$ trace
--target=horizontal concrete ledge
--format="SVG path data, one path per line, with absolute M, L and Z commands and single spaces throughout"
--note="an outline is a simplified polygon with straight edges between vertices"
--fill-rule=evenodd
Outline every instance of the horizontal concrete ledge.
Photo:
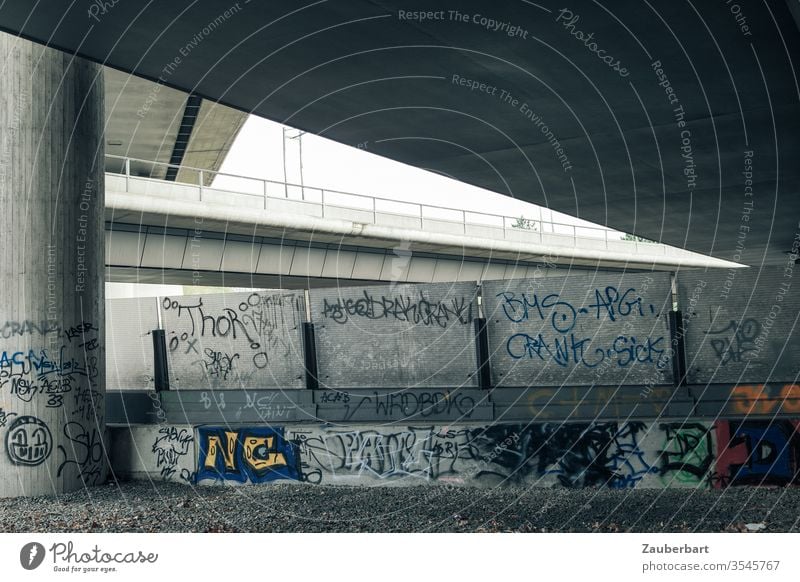
M 211 230 L 208 225 L 223 223 L 225 232 L 248 235 L 260 235 L 258 228 L 273 228 L 341 236 L 359 237 L 365 239 L 400 241 L 484 251 L 558 257 L 562 259 L 588 259 L 600 261 L 613 261 L 639 267 L 726 268 L 743 268 L 747 265 L 701 256 L 682 256 L 633 254 L 624 251 L 587 247 L 574 247 L 550 244 L 536 244 L 454 234 L 435 233 L 403 228 L 396 228 L 329 218 L 321 218 L 298 214 L 275 213 L 258 209 L 218 205 L 213 206 L 197 202 L 173 200 L 108 191 L 106 195 L 106 208 L 114 212 L 133 213 L 144 221 L 152 217 L 160 217 L 159 225 L 170 219 L 175 227 L 193 228 L 199 224 L 206 230 Z
M 786 392 L 786 384 L 765 384 L 757 394 L 752 386 L 734 385 L 682 386 L 625 386 L 501 388 L 485 391 L 465 388 L 445 389 L 402 389 L 312 390 L 300 389 L 272 390 L 181 390 L 164 392 L 124 391 L 109 392 L 107 396 L 107 423 L 116 425 L 169 423 L 174 424 L 273 425 L 287 423 L 346 424 L 370 423 L 393 425 L 437 422 L 452 423 L 489 422 L 554 422 L 565 423 L 595 421 L 664 420 L 690 421 L 723 417 L 754 420 L 800 416 L 800 388 Z

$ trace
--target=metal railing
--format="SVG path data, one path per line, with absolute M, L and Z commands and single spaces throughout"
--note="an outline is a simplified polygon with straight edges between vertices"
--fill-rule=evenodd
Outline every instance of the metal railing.
M 207 201 L 209 192 L 234 194 L 263 200 L 263 209 L 268 209 L 270 200 L 290 200 L 297 203 L 311 205 L 319 209 L 322 218 L 330 217 L 338 210 L 360 211 L 362 217 L 371 217 L 372 223 L 377 225 L 380 216 L 387 216 L 416 219 L 420 230 L 425 230 L 425 225 L 459 225 L 462 234 L 472 234 L 469 227 L 487 227 L 502 232 L 502 239 L 509 238 L 509 234 L 523 232 L 541 235 L 555 235 L 573 239 L 572 246 L 577 246 L 578 239 L 591 239 L 604 242 L 606 249 L 609 242 L 623 242 L 624 233 L 601 226 L 586 226 L 543 220 L 541 206 L 538 218 L 515 217 L 499 214 L 473 211 L 374 196 L 226 173 L 211 170 L 107 154 L 106 159 L 106 172 L 125 176 L 126 191 L 130 191 L 130 179 L 135 178 L 163 181 L 168 167 L 178 170 L 176 181 L 168 183 L 198 188 L 198 201 Z M 647 246 L 650 253 L 656 252 L 655 246 L 664 249 L 661 254 L 666 254 L 666 245 L 647 241 L 624 241 L 631 244 L 631 250 L 641 244 Z M 403 227 L 414 228 L 404 222 Z M 189 178 L 193 181 L 182 181 Z

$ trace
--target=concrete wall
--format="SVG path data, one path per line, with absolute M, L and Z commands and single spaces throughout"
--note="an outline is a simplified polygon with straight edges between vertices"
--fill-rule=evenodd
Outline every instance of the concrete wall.
M 166 425 L 128 427 L 124 429 L 111 429 L 113 436 L 111 443 L 111 470 L 118 475 L 125 475 L 131 479 L 156 478 L 163 481 L 194 482 L 196 457 L 195 446 L 195 429 L 190 426 Z
M 488 281 L 483 283 L 482 296 L 487 326 L 493 386 L 533 386 L 645 384 L 669 384 L 672 380 L 669 327 L 667 313 L 672 310 L 671 285 L 668 273 L 638 274 L 597 274 L 517 281 Z
M 161 298 L 161 316 L 166 335 L 171 388 L 243 389 L 248 388 L 301 388 L 305 386 L 302 340 L 302 325 L 305 312 L 303 292 L 261 290 L 257 292 L 212 294 Z
M 477 286 L 473 283 L 412 284 L 311 290 L 311 313 L 315 328 L 319 378 L 322 386 L 337 388 L 376 387 L 453 387 L 477 385 L 474 320 L 477 316 Z
M 728 284 L 725 274 L 682 276 L 680 292 L 687 319 L 687 354 L 707 367 L 691 372 L 693 380 L 719 379 L 720 358 L 735 371 L 726 384 L 672 386 L 671 341 L 665 313 L 673 306 L 668 275 L 597 275 L 521 282 L 485 282 L 482 293 L 496 390 L 475 390 L 475 285 L 398 285 L 352 289 L 327 289 L 311 292 L 321 383 L 337 390 L 174 391 L 162 393 L 157 425 L 111 429 L 113 468 L 119 478 L 168 480 L 190 484 L 246 485 L 286 481 L 316 484 L 379 485 L 451 484 L 455 485 L 631 488 L 691 487 L 710 488 L 745 485 L 795 485 L 800 483 L 800 387 L 796 383 L 796 342 L 793 328 L 772 313 L 796 319 L 800 311 L 784 283 L 785 271 L 760 282 L 737 271 L 736 279 L 754 295 L 769 293 L 782 297 L 778 311 L 762 301 L 755 312 L 764 320 L 760 337 L 744 335 L 736 319 L 726 344 L 709 342 L 715 315 L 750 314 L 751 305 L 719 293 Z M 291 365 L 275 370 L 302 370 L 299 328 L 302 318 L 301 297 L 257 294 L 164 298 L 161 305 L 176 382 L 196 388 L 236 388 L 258 375 L 244 376 L 239 366 L 265 348 L 286 347 L 274 338 L 298 338 Z M 231 355 L 228 368 L 201 359 L 206 349 Z M 509 340 L 526 334 L 522 357 L 511 357 Z M 772 367 L 776 363 L 784 381 L 765 383 Z M 758 374 L 747 376 L 744 355 L 760 366 Z M 770 341 L 779 341 L 792 357 L 785 357 Z M 269 315 L 256 315 L 255 306 L 270 306 Z M 68 435 L 77 444 L 84 435 Z
M 677 487 L 718 488 L 743 485 L 796 485 L 800 480 L 800 443 L 797 432 L 800 421 L 781 420 L 772 422 L 720 420 L 713 422 L 611 422 L 560 424 L 484 424 L 395 426 L 348 426 L 328 427 L 295 425 L 277 426 L 260 425 L 234 428 L 210 425 L 195 427 L 192 441 L 187 427 L 163 425 L 159 427 L 113 429 L 114 465 L 118 478 L 143 478 L 207 484 L 247 484 L 292 481 L 316 484 L 395 485 L 443 484 L 492 486 L 511 485 L 571 487 L 650 488 Z M 123 464 L 119 459 L 134 459 Z
M 685 324 L 686 366 L 689 383 L 762 382 L 796 382 L 800 374 L 800 321 L 800 295 L 797 284 L 792 285 L 795 254 L 791 259 L 785 266 L 709 272 L 689 272 L 678 275 L 678 291 Z
M 157 297 L 106 300 L 107 341 L 106 360 L 106 374 L 107 390 L 123 390 L 134 389 L 141 390 L 154 389 L 154 378 L 152 330 L 160 328 L 158 320 L 158 308 L 159 302 Z
M 596 274 L 484 282 L 481 291 L 487 331 L 493 385 L 498 387 L 665 386 L 674 385 L 673 354 L 678 340 L 684 341 L 689 384 L 795 384 L 800 372 L 800 335 L 796 331 L 800 309 L 800 296 L 790 283 L 793 266 L 750 271 L 688 272 L 678 277 L 678 294 L 685 320 L 685 332 L 672 331 L 667 317 L 673 303 L 669 274 Z M 152 388 L 152 339 L 148 331 L 159 326 L 150 301 L 157 301 L 167 336 L 172 387 L 179 389 L 298 388 L 305 386 L 302 335 L 305 307 L 302 293 L 264 290 L 256 293 L 222 294 L 109 302 L 110 344 L 107 366 L 110 389 Z M 332 388 L 452 388 L 477 386 L 474 319 L 478 316 L 474 283 L 408 284 L 311 290 L 311 315 L 315 328 L 320 384 Z

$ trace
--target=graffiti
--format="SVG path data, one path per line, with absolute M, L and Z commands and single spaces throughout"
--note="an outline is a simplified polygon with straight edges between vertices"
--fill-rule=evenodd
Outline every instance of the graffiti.
M 299 330 L 302 324 L 301 317 L 305 310 L 302 296 L 291 293 L 274 293 L 255 292 L 244 294 L 231 294 L 205 297 L 163 298 L 161 306 L 167 333 L 167 343 L 175 377 L 181 382 L 204 382 L 216 387 L 234 378 L 242 385 L 259 386 L 266 376 L 275 379 L 276 370 L 292 359 L 299 346 Z M 257 373 L 269 367 L 269 375 Z M 300 374 L 295 374 L 292 380 L 297 380 Z
M 493 443 L 506 442 L 516 434 L 520 435 L 514 442 L 514 446 L 503 447 L 501 452 L 492 456 L 492 466 L 479 472 L 477 478 L 493 475 L 509 482 L 520 482 L 531 476 L 539 478 L 553 475 L 560 485 L 571 488 L 603 485 L 612 488 L 633 488 L 647 475 L 657 473 L 658 469 L 649 462 L 638 441 L 639 435 L 645 428 L 644 423 L 632 422 L 621 425 L 611 423 L 517 426 L 511 425 L 490 427 L 477 430 L 472 441 L 482 450 L 494 451 Z
M 97 338 L 92 338 L 80 344 L 79 343 L 78 347 L 86 351 L 93 351 L 99 349 L 100 345 Z
M 33 416 L 18 416 L 8 429 L 6 436 L 6 450 L 11 463 L 16 465 L 35 466 L 40 465 L 50 456 L 53 446 L 53 439 L 49 428 L 44 422 Z
M 269 356 L 267 352 L 262 351 L 253 355 L 252 360 L 253 364 L 256 369 L 262 369 L 266 368 L 269 364 Z
M 263 347 L 288 347 L 279 332 L 286 324 L 283 308 L 284 305 L 290 306 L 294 314 L 302 311 L 301 300 L 293 294 L 283 294 L 263 295 L 253 293 L 236 307 L 223 307 L 220 315 L 211 315 L 204 312 L 203 297 L 198 298 L 195 304 L 183 304 L 178 300 L 167 297 L 162 300 L 162 306 L 165 311 L 176 311 L 179 319 L 186 315 L 191 326 L 189 331 L 178 334 L 173 331 L 168 343 L 170 351 L 176 351 L 182 342 L 186 343 L 185 353 L 198 352 L 195 345 L 198 338 L 206 337 L 238 339 L 243 338 L 249 343 L 251 349 L 258 350 Z M 300 323 L 296 318 L 291 324 L 295 326 Z
M 669 422 L 651 426 L 641 422 L 543 423 L 448 426 L 360 427 L 300 427 L 287 430 L 281 427 L 199 427 L 197 435 L 197 474 L 181 468 L 194 443 L 190 427 L 161 427 L 155 437 L 148 433 L 148 445 L 153 447 L 152 473 L 164 479 L 180 478 L 192 482 L 266 483 L 282 479 L 313 483 L 394 484 L 432 482 L 443 484 L 505 485 L 616 488 L 682 486 L 712 488 L 745 485 L 800 485 L 800 421 L 719 421 L 715 424 Z M 66 431 L 70 440 L 95 450 L 94 460 L 99 459 L 99 443 L 79 427 Z
M 234 362 L 241 356 L 237 353 L 233 354 L 228 354 L 207 348 L 204 351 L 207 358 L 202 362 L 209 377 L 225 380 L 232 371 L 234 367 Z
M 627 422 L 613 434 L 611 449 L 608 453 L 608 461 L 612 476 L 608 484 L 611 488 L 634 488 L 647 474 L 657 474 L 659 471 L 658 467 L 652 465 L 646 458 L 646 454 L 638 442 L 638 434 L 646 430 L 644 423 L 638 422 Z
M 413 416 L 428 417 L 455 414 L 459 417 L 468 418 L 472 416 L 476 405 L 475 399 L 471 395 L 462 393 L 458 391 L 426 391 L 413 389 L 382 394 L 376 391 L 369 395 L 352 394 L 344 392 L 336 392 L 328 396 L 323 396 L 320 402 L 340 402 L 345 410 L 345 421 L 352 419 L 360 411 L 368 411 L 372 416 L 381 417 L 408 417 Z
M 196 481 L 208 480 L 261 483 L 284 479 L 300 480 L 298 458 L 294 445 L 284 440 L 283 429 L 260 427 L 233 429 L 222 427 L 200 427 L 198 431 L 199 448 Z
M 282 327 L 288 325 L 295 327 L 301 323 L 296 314 L 304 312 L 303 299 L 292 294 L 267 294 L 251 293 L 245 301 L 239 304 L 238 308 L 241 314 L 241 319 L 258 337 L 266 338 L 266 346 L 273 349 L 282 348 L 287 348 L 285 341 L 281 334 Z M 291 321 L 287 321 L 283 309 L 288 305 L 293 316 Z
M 541 361 L 550 361 L 562 367 L 566 367 L 571 363 L 588 368 L 595 368 L 607 358 L 623 368 L 637 363 L 646 364 L 654 364 L 660 367 L 665 366 L 665 349 L 661 347 L 664 337 L 659 337 L 655 339 L 648 337 L 639 340 L 635 337 L 617 336 L 608 347 L 587 348 L 591 342 L 590 336 L 578 340 L 573 333 L 566 337 L 556 338 L 549 344 L 541 333 L 534 337 L 524 333 L 518 333 L 509 337 L 506 346 L 508 355 L 515 360 L 538 357 Z
M 43 348 L 23 350 L 5 350 L 0 353 L 0 389 L 8 387 L 11 395 L 28 404 L 36 399 L 46 408 L 60 408 L 64 406 L 68 394 L 74 397 L 74 406 L 71 413 L 78 419 L 88 420 L 94 418 L 96 409 L 103 410 L 103 394 L 92 387 L 99 374 L 100 357 L 96 354 L 100 348 L 98 338 L 86 336 L 99 332 L 92 323 L 84 322 L 78 325 L 62 329 L 53 326 L 46 328 L 48 333 L 56 331 L 63 334 L 67 343 L 54 350 Z M 36 328 L 29 326 L 14 333 L 27 333 Z M 70 344 L 77 338 L 74 345 Z
M 156 457 L 156 466 L 163 480 L 171 480 L 177 471 L 179 462 L 189 451 L 194 439 L 191 429 L 178 429 L 174 427 L 166 427 L 158 429 L 158 435 L 151 449 Z M 188 480 L 186 474 L 182 471 L 180 476 L 185 480 Z
M 24 402 L 30 402 L 40 394 L 46 397 L 44 406 L 48 408 L 59 408 L 63 406 L 66 395 L 72 394 L 74 406 L 71 413 L 84 420 L 94 419 L 95 410 L 102 410 L 103 398 L 103 393 L 91 387 L 91 381 L 97 377 L 97 357 L 87 358 L 88 367 L 70 366 L 63 367 L 57 366 L 39 368 L 39 374 L 32 377 L 22 374 L 4 375 L 4 369 L 0 367 L 0 387 L 10 386 L 10 393 Z M 86 381 L 80 378 L 89 379 L 88 386 Z
M 24 402 L 31 402 L 37 394 L 44 394 L 48 395 L 46 407 L 57 407 L 63 405 L 63 395 L 72 392 L 73 388 L 73 376 L 44 377 L 39 381 L 32 380 L 21 376 L 15 376 L 10 379 L 11 394 L 15 396 Z M 3 385 L 7 384 L 9 380 L 4 380 Z
M 64 330 L 64 334 L 67 340 L 71 342 L 74 338 L 83 338 L 92 331 L 97 332 L 100 330 L 89 322 L 83 322 L 75 326 L 70 327 Z
M 707 336 L 725 336 L 710 338 L 710 344 L 721 365 L 724 366 L 731 362 L 741 363 L 746 355 L 750 352 L 756 351 L 757 347 L 755 341 L 761 331 L 761 326 L 755 319 L 747 318 L 740 323 L 732 319 L 724 328 L 704 331 Z
M 179 335 L 174 332 L 170 338 L 169 343 L 169 347 L 170 351 L 175 352 L 180 344 L 180 342 L 184 342 L 184 346 L 185 350 L 182 354 L 194 353 L 199 354 L 199 350 L 196 344 L 199 342 L 199 338 L 190 338 L 189 333 L 188 332 L 184 332 Z
M 225 338 L 229 337 L 234 340 L 244 337 L 255 350 L 261 345 L 238 317 L 238 313 L 235 309 L 226 307 L 221 315 L 208 315 L 204 313 L 202 297 L 198 298 L 195 305 L 182 304 L 177 300 L 165 297 L 162 303 L 164 310 L 177 310 L 178 318 L 186 314 L 191 326 L 190 331 L 184 333 L 179 336 L 173 335 L 169 341 L 169 349 L 174 352 L 177 348 L 180 340 L 187 341 L 189 337 L 193 338 L 202 337 L 218 337 Z M 193 341 L 190 349 L 197 351 Z
M 504 453 L 511 451 L 510 446 L 518 444 L 520 436 L 517 432 L 513 432 L 504 439 L 494 446 L 494 447 L 489 454 L 483 457 L 483 461 L 487 463 L 493 462 L 495 458 Z
M 323 392 L 319 398 L 321 403 L 341 403 L 346 404 L 350 402 L 351 398 L 350 393 L 336 390 L 328 390 Z
M 661 460 L 661 474 L 667 484 L 672 480 L 682 483 L 699 483 L 707 478 L 714 461 L 714 452 L 712 440 L 712 428 L 696 423 L 667 423 L 659 426 L 665 435 L 665 441 L 662 449 L 659 453 Z
M 296 431 L 290 436 L 299 449 L 304 473 L 310 471 L 308 480 L 319 482 L 325 479 L 364 478 L 381 480 L 407 478 L 429 481 L 443 479 L 464 482 L 472 480 L 479 482 L 489 479 L 509 484 L 532 480 L 553 479 L 562 486 L 575 487 L 603 485 L 614 488 L 633 488 L 648 475 L 660 472 L 639 445 L 639 436 L 644 429 L 643 423 L 565 425 L 497 425 L 488 427 L 455 429 L 450 428 L 416 427 L 400 430 L 371 429 L 351 430 Z
M 37 335 L 44 335 L 52 333 L 60 334 L 61 328 L 57 323 L 51 321 L 43 320 L 38 322 L 25 319 L 22 321 L 6 321 L 0 328 L 0 337 L 4 339 L 9 339 L 14 336 Z
M 349 389 L 472 387 L 477 385 L 475 339 L 475 319 L 478 314 L 476 284 L 464 282 L 448 284 L 394 285 L 368 287 L 335 291 L 330 289 L 312 293 L 313 302 L 312 313 L 315 321 L 314 338 L 317 346 L 319 381 L 323 387 Z
M 501 305 L 503 312 L 510 321 L 518 323 L 527 321 L 537 315 L 540 321 L 548 321 L 554 330 L 560 333 L 567 333 L 574 329 L 580 316 L 594 317 L 597 321 L 606 317 L 613 322 L 622 317 L 635 316 L 643 317 L 647 314 L 651 315 L 655 314 L 655 308 L 651 303 L 645 307 L 642 297 L 637 294 L 635 288 L 629 288 L 621 293 L 616 287 L 608 286 L 603 290 L 594 289 L 594 302 L 584 307 L 576 307 L 571 302 L 561 299 L 559 293 L 551 293 L 541 298 L 536 292 L 531 295 L 522 292 L 518 298 L 514 292 L 506 291 L 497 294 L 497 297 L 502 298 Z
M 500 325 L 490 341 L 504 342 L 506 355 L 513 364 L 502 358 L 497 363 L 497 371 L 503 370 L 505 385 L 514 377 L 519 381 L 524 381 L 520 375 L 525 373 L 521 361 L 533 361 L 552 366 L 548 374 L 560 374 L 559 369 L 572 371 L 576 369 L 593 370 L 595 375 L 600 375 L 611 369 L 630 369 L 635 367 L 636 371 L 654 368 L 660 371 L 668 368 L 670 352 L 664 326 L 652 326 L 644 320 L 661 317 L 654 305 L 643 298 L 650 282 L 646 279 L 640 287 L 618 288 L 612 285 L 590 288 L 583 299 L 575 300 L 558 293 L 539 292 L 532 289 L 522 292 L 503 290 L 496 293 L 489 288 L 490 311 L 496 311 L 494 323 Z M 637 332 L 638 327 L 648 327 Z
M 797 432 L 798 423 L 794 421 L 776 420 L 771 422 L 759 421 L 721 421 L 717 423 L 716 431 L 718 452 L 713 483 L 715 487 L 722 487 L 744 485 L 775 485 L 782 486 L 800 483 L 800 449 Z
M 62 346 L 57 357 L 53 359 L 46 349 L 30 350 L 26 353 L 21 351 L 12 352 L 4 351 L 0 355 L 0 379 L 33 374 L 38 379 L 53 376 L 61 377 L 69 375 L 77 375 L 92 379 L 98 376 L 98 357 L 87 358 L 82 362 L 70 356 L 64 356 L 68 346 Z
M 104 450 L 101 436 L 95 427 L 88 431 L 80 422 L 70 421 L 63 427 L 63 433 L 66 438 L 65 445 L 58 444 L 58 448 L 63 457 L 62 461 L 57 471 L 57 476 L 61 478 L 65 470 L 70 467 L 76 469 L 78 477 L 85 485 L 95 485 L 101 482 L 103 474 L 103 462 Z
M 12 417 L 17 416 L 17 414 L 13 412 L 8 412 L 0 408 L 0 428 L 5 427 L 7 423 Z
M 0 389 L 8 389 L 11 396 L 42 409 L 63 409 L 63 418 L 68 419 L 63 428 L 65 439 L 61 439 L 57 449 L 63 457 L 55 476 L 61 478 L 68 467 L 75 467 L 84 483 L 93 484 L 99 482 L 103 469 L 101 436 L 95 428 L 87 432 L 82 422 L 89 422 L 101 426 L 104 413 L 104 393 L 95 386 L 100 373 L 101 357 L 101 346 L 98 336 L 99 328 L 91 322 L 83 322 L 62 328 L 55 324 L 36 324 L 27 320 L 18 325 L 7 321 L 5 329 L 9 336 L 39 335 L 51 334 L 50 342 L 54 347 L 33 347 L 29 349 L 7 349 L 0 352 Z M 12 463 L 19 465 L 39 465 L 49 458 L 56 444 L 47 425 L 33 416 L 18 416 L 11 425 L 6 436 L 6 448 Z M 0 426 L 6 423 L 5 417 Z
M 761 384 L 757 385 L 735 385 L 731 391 L 731 404 L 734 412 L 747 415 L 760 414 L 772 414 L 780 411 L 790 413 L 800 412 L 800 385 L 794 384 L 783 384 L 779 389 L 776 385 Z
M 212 392 L 210 397 L 207 391 L 201 392 L 200 400 L 206 410 L 210 409 L 213 403 L 218 409 L 223 410 L 226 408 L 226 405 L 223 392 L 216 393 Z
M 161 399 L 156 392 L 148 392 L 148 396 L 151 402 L 152 409 L 155 411 L 155 415 L 159 424 L 165 424 L 167 420 L 166 412 L 164 410 L 162 406 Z
M 105 396 L 103 392 L 92 389 L 84 389 L 73 393 L 73 409 L 72 414 L 74 418 L 83 421 L 96 421 L 98 416 L 102 417 L 105 409 Z
M 323 316 L 339 324 L 346 324 L 353 316 L 372 320 L 393 320 L 426 326 L 437 326 L 445 329 L 451 323 L 467 324 L 473 321 L 473 305 L 471 300 L 463 297 L 442 301 L 427 300 L 421 290 L 418 298 L 400 295 L 393 297 L 381 296 L 377 298 L 364 289 L 363 297 L 331 300 L 323 299 Z
M 437 431 L 432 428 L 409 428 L 405 430 L 383 432 L 374 430 L 325 431 L 320 434 L 300 431 L 293 434 L 292 439 L 309 466 L 314 468 L 312 480 L 321 480 L 323 474 L 333 478 L 351 476 L 365 476 L 381 480 L 402 477 L 410 477 L 426 480 L 437 479 L 443 476 L 457 473 L 455 466 L 458 459 L 476 459 L 479 453 L 469 444 L 469 431 L 442 429 Z
M 250 410 L 255 411 L 259 418 L 266 420 L 274 420 L 287 419 L 293 411 L 298 410 L 298 406 L 290 402 L 281 402 L 283 395 L 277 391 L 271 393 L 255 395 L 250 393 L 245 393 L 246 403 L 236 411 L 237 418 L 240 418 L 243 412 Z

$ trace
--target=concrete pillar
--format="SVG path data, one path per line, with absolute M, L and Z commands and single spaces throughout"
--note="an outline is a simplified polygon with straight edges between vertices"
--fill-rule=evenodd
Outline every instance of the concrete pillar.
M 104 445 L 104 195 L 103 148 L 104 95 L 102 67 L 77 58 L 0 32 L 0 268 L 0 442 L 0 497 L 50 495 L 100 483 L 106 478 L 107 466 Z

